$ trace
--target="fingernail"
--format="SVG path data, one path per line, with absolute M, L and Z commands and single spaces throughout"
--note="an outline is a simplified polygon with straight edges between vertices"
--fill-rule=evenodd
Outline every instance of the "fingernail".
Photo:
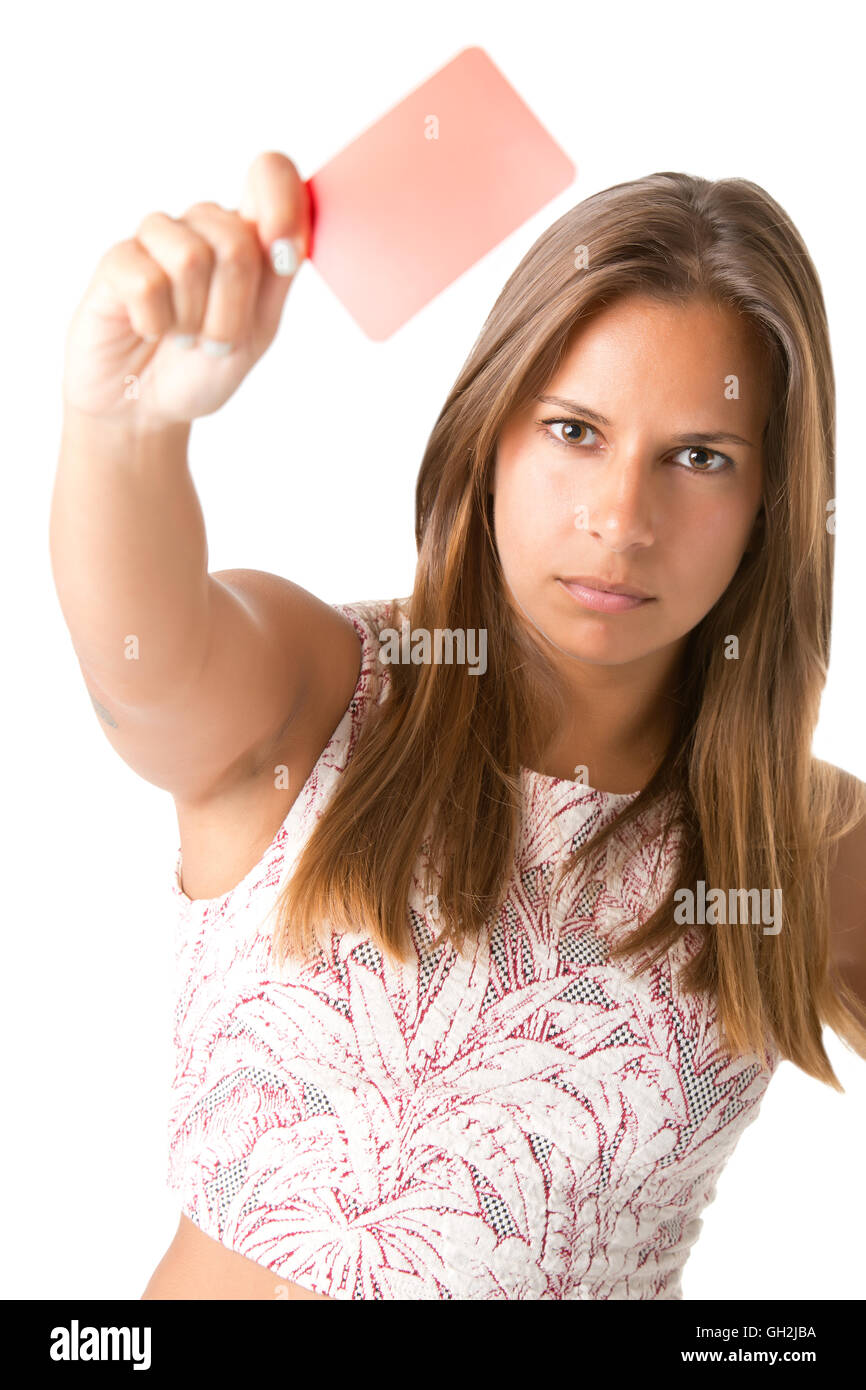
M 299 266 L 301 257 L 298 248 L 291 238 L 280 238 L 271 243 L 270 250 L 271 264 L 276 274 L 283 276 L 291 276 L 295 274 Z
M 187 349 L 192 348 L 196 342 L 196 335 L 192 334 L 175 334 L 173 340 L 176 346 Z
M 203 351 L 209 355 L 216 356 L 224 356 L 232 352 L 233 345 L 231 342 L 227 342 L 207 339 L 203 339 L 201 345 Z

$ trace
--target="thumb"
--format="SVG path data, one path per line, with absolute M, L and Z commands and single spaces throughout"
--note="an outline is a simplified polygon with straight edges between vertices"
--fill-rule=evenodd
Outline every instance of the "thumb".
M 277 331 L 287 293 L 309 248 L 311 233 L 311 210 L 309 193 L 293 162 L 281 152 L 266 152 L 258 156 L 249 168 L 239 208 L 240 215 L 255 226 L 264 260 L 255 315 L 257 331 L 268 344 Z

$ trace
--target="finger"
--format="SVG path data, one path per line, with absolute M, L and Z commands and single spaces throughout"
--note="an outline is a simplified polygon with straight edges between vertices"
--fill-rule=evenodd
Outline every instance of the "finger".
M 263 266 L 261 253 L 253 228 L 236 212 L 227 210 L 214 203 L 199 203 L 189 209 L 181 220 L 208 242 L 216 257 L 211 273 L 206 308 L 199 328 L 202 344 L 228 345 L 223 350 L 227 351 L 250 336 Z
M 194 337 L 200 333 L 206 311 L 212 274 L 216 264 L 216 252 L 208 240 L 186 222 L 173 218 L 162 212 L 154 212 L 143 220 L 136 234 L 138 242 L 163 269 L 170 280 L 173 308 L 173 332 Z
M 266 152 L 257 157 L 249 169 L 240 205 L 240 213 L 254 228 L 265 257 L 256 316 L 263 339 L 268 342 L 276 332 L 288 290 L 309 248 L 311 236 L 311 211 L 308 191 L 293 162 L 280 152 Z
M 174 312 L 170 280 L 165 271 L 134 237 L 111 246 L 101 259 L 88 288 L 88 293 L 100 313 L 109 318 L 125 321 L 137 336 L 144 339 L 157 338 L 172 327 Z
M 249 168 L 239 209 L 241 216 L 255 226 L 263 252 L 267 254 L 272 270 L 275 263 L 271 251 L 274 242 L 289 241 L 295 248 L 299 264 L 307 253 L 310 237 L 310 204 L 306 186 L 293 162 L 281 152 L 267 152 L 258 156 Z M 293 269 L 283 271 L 284 276 L 294 274 Z

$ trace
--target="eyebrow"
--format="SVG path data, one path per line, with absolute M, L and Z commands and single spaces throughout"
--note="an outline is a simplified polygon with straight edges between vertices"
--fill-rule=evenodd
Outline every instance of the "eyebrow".
M 734 433 L 722 432 L 694 431 L 673 436 L 673 443 L 695 444 L 724 442 L 737 444 L 750 448 L 756 447 L 752 442 Z M 604 427 L 609 427 L 611 423 L 607 418 L 588 407 L 577 402 L 551 395 L 541 395 L 536 398 L 538 402 L 545 403 L 558 407 L 579 416 L 589 422 Z

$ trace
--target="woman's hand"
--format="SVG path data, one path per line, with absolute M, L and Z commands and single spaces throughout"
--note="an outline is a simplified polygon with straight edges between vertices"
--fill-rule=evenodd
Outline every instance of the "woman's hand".
M 196 203 L 179 219 L 158 211 L 145 217 L 135 236 L 111 247 L 102 258 L 70 325 L 66 342 L 63 383 L 64 408 L 94 419 L 128 426 L 133 433 L 148 433 L 215 412 L 232 394 L 275 337 L 287 292 L 309 245 L 311 226 L 308 193 L 293 163 L 283 153 L 261 153 L 249 169 L 240 211 L 229 211 L 212 202 Z

